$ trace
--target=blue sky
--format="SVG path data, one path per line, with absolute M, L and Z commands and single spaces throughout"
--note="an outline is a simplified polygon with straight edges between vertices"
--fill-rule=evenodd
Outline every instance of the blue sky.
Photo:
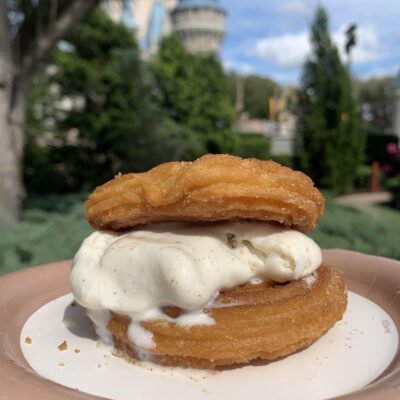
M 343 49 L 344 31 L 352 22 L 358 25 L 358 43 L 353 52 L 352 61 L 352 73 L 362 79 L 374 76 L 395 75 L 400 69 L 400 0 L 223 0 L 219 0 L 228 13 L 227 20 L 227 34 L 221 50 L 221 58 L 226 69 L 232 69 L 244 75 L 252 73 L 270 77 L 282 84 L 298 84 L 301 73 L 301 67 L 309 52 L 309 28 L 317 5 L 322 4 L 328 12 L 332 36 L 340 49 Z

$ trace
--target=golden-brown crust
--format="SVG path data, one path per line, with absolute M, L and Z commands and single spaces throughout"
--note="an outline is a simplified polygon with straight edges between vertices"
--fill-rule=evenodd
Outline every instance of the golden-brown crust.
M 258 358 L 270 360 L 292 353 L 311 344 L 342 318 L 347 304 L 347 295 L 346 286 L 342 273 L 328 265 L 324 264 L 317 270 L 317 279 L 311 283 L 306 280 L 292 281 L 286 284 L 271 284 L 266 282 L 255 285 L 247 284 L 221 292 L 212 308 L 204 309 L 215 321 L 215 325 L 203 325 L 188 327 L 183 327 L 166 320 L 145 321 L 141 323 L 144 328 L 152 333 L 155 348 L 150 351 L 141 349 L 128 339 L 127 332 L 130 318 L 114 314 L 107 327 L 112 333 L 116 349 L 133 358 L 148 358 L 152 361 L 163 365 L 202 368 L 212 368 L 240 363 L 245 363 Z M 170 309 L 169 314 L 176 314 L 176 310 Z
M 254 159 L 247 159 L 226 155 L 206 155 L 193 162 L 173 162 L 162 164 L 144 173 L 120 175 L 96 189 L 85 204 L 87 209 L 86 218 L 95 229 L 104 230 L 119 230 L 153 222 L 174 221 L 210 221 L 240 219 L 275 221 L 286 225 L 303 232 L 312 230 L 323 213 L 324 199 L 309 177 L 302 173 L 280 165 L 271 161 L 262 161 Z

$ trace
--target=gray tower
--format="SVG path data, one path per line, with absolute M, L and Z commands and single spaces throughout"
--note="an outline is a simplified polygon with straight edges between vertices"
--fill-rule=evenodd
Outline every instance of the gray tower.
M 398 137 L 399 148 L 400 146 L 400 72 L 399 72 L 396 78 L 395 83 L 395 94 L 394 115 L 394 123 L 393 130 L 394 134 Z
M 172 13 L 172 20 L 173 30 L 177 33 L 186 49 L 192 52 L 218 52 L 225 33 L 225 27 L 226 13 L 217 0 L 180 0 L 177 6 Z

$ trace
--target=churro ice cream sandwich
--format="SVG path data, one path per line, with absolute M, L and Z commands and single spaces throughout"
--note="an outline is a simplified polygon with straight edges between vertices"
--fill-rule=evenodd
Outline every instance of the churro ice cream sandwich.
M 324 199 L 309 177 L 273 162 L 222 155 L 206 155 L 193 162 L 173 162 L 160 165 L 144 173 L 120 175 L 96 189 L 86 203 L 86 219 L 97 230 L 85 240 L 74 259 L 70 280 L 74 296 L 84 309 L 95 328 L 100 340 L 113 346 L 115 352 L 128 358 L 154 362 L 162 365 L 198 368 L 212 368 L 247 363 L 258 358 L 272 360 L 292 353 L 313 343 L 342 318 L 347 304 L 346 284 L 340 271 L 322 262 L 321 248 L 305 234 L 313 229 L 323 213 Z

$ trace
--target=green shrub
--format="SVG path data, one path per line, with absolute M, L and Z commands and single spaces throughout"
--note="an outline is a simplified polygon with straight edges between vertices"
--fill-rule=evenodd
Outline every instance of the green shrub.
M 270 141 L 265 137 L 259 134 L 247 133 L 239 133 L 239 141 L 238 150 L 236 154 L 244 158 L 250 158 L 254 157 L 263 160 L 267 160 L 271 158 L 270 149 Z
M 287 154 L 277 154 L 279 155 L 274 155 L 271 157 L 273 161 L 274 161 L 284 166 L 291 167 L 289 168 L 294 168 L 294 162 L 293 157 Z
M 400 176 L 396 176 L 398 177 L 394 177 L 387 180 L 386 185 L 389 191 L 392 193 L 393 199 L 392 198 L 393 207 L 399 210 L 400 210 Z
M 358 167 L 357 166 L 356 173 L 354 184 L 355 188 L 360 189 L 369 189 L 371 186 L 372 171 L 372 167 L 369 165 L 362 165 Z
M 343 206 L 336 204 L 328 198 L 324 215 L 317 225 L 317 228 L 309 235 L 323 248 L 342 248 L 396 259 L 400 259 L 400 248 L 398 244 L 400 235 L 400 213 L 382 207 L 375 207 L 370 209 L 370 211 L 363 211 L 348 207 Z
M 55 193 L 44 196 L 40 196 L 35 194 L 30 195 L 26 201 L 25 208 L 26 210 L 37 209 L 52 213 L 67 213 L 73 208 L 77 206 L 78 204 L 83 205 L 93 188 L 88 188 L 88 190 L 76 193 L 66 194 L 59 194 Z
M 79 247 L 83 239 L 90 234 L 92 230 L 84 217 L 84 208 L 82 202 L 77 202 L 64 212 L 51 212 L 38 209 L 28 209 L 24 214 L 22 222 L 6 229 L 0 229 L 0 275 L 22 268 L 65 259 L 71 259 Z

